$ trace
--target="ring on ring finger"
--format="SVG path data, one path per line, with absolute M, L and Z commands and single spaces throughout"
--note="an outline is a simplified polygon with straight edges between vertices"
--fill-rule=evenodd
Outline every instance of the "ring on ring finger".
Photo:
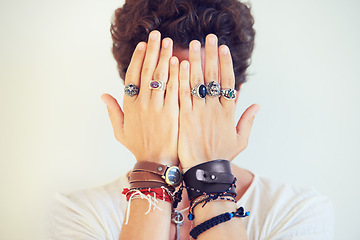
M 192 95 L 197 97 L 201 99 L 205 98 L 206 97 L 207 89 L 206 91 L 206 86 L 203 84 L 197 84 L 191 91 Z
M 221 91 L 220 91 L 222 96 L 226 99 L 229 100 L 234 100 L 236 97 L 236 93 L 238 92 L 234 89 L 226 88 L 228 89 L 221 89 Z
M 150 80 L 149 87 L 150 89 L 157 90 L 165 90 L 166 87 L 166 83 L 158 80 L 152 80 L 151 82 Z

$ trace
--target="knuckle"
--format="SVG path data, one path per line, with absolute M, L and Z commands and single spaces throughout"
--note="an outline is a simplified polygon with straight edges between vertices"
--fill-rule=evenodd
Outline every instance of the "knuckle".
M 214 81 L 212 80 L 218 81 L 218 72 L 213 70 L 211 70 L 207 72 L 206 75 L 206 79 L 212 81 Z
M 172 81 L 170 81 L 168 82 L 166 87 L 167 91 L 172 91 L 170 92 L 176 91 L 177 87 L 175 83 Z
M 254 117 L 249 118 L 247 119 L 247 123 L 250 129 L 252 126 L 254 121 Z
M 222 77 L 221 81 L 224 83 L 229 84 L 230 83 L 234 83 L 235 81 L 234 77 L 230 76 L 226 76 Z
M 245 150 L 248 146 L 248 139 L 242 139 L 240 142 L 240 147 L 241 151 Z
M 163 71 L 156 71 L 154 74 L 154 79 L 157 80 L 166 80 L 168 75 L 168 74 Z
M 133 79 L 137 77 L 139 75 L 133 71 L 129 70 L 126 72 L 125 79 Z
M 194 84 L 202 83 L 203 81 L 203 76 L 201 74 L 197 74 L 193 76 L 192 77 L 192 82 L 196 83 Z
M 190 90 L 187 88 L 182 87 L 180 90 L 180 96 L 183 97 L 189 97 L 190 95 Z
M 142 74 L 151 75 L 153 74 L 154 70 L 154 68 L 148 65 L 144 65 L 142 69 Z
M 120 134 L 118 134 L 118 133 L 114 131 L 114 136 L 117 141 L 121 143 L 122 141 L 121 136 L 120 138 Z

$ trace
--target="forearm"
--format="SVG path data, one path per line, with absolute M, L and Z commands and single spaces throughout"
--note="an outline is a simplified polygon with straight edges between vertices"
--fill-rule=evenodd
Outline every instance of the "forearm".
M 199 235 L 197 239 L 200 240 L 211 240 L 232 239 L 236 239 L 247 240 L 246 231 L 242 223 L 242 219 L 235 217 L 226 222 L 223 222 L 207 230 Z M 211 201 L 204 206 L 200 205 L 194 209 L 194 215 L 196 216 L 194 220 L 194 225 L 197 226 L 202 223 L 214 217 L 222 214 L 226 212 L 236 212 L 236 203 L 227 201 Z
M 170 232 L 171 214 L 171 203 L 164 201 L 159 200 L 157 205 L 160 209 L 156 208 L 155 210 L 151 209 L 145 216 L 145 214 L 149 209 L 149 202 L 145 199 L 132 199 L 131 201 L 130 212 L 125 214 L 129 214 L 129 218 L 128 222 L 124 221 L 120 235 L 119 240 L 146 240 L 150 239 L 167 240 L 169 239 Z

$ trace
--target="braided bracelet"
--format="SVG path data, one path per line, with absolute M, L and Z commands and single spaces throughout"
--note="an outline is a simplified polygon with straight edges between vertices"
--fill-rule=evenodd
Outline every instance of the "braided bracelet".
M 244 212 L 244 208 L 243 207 L 239 207 L 236 212 L 227 212 L 225 213 L 212 218 L 200 224 L 194 228 L 190 231 L 190 234 L 193 239 L 197 239 L 198 236 L 205 231 L 221 223 L 226 222 L 230 220 L 234 217 L 246 217 L 250 215 L 250 212 Z
M 203 203 L 205 203 L 201 206 L 203 207 L 209 202 L 216 200 L 223 200 L 230 201 L 236 203 L 235 197 L 231 194 L 229 194 L 223 193 L 225 194 L 217 195 L 211 195 L 213 194 L 208 195 L 204 195 L 199 197 L 192 201 L 191 200 L 189 211 L 188 218 L 190 221 L 194 220 L 195 216 L 194 215 L 194 208 L 200 204 Z

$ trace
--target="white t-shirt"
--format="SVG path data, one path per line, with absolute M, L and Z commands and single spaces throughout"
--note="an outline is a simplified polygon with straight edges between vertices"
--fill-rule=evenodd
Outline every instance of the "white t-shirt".
M 315 190 L 311 188 L 303 188 L 277 182 L 255 175 L 253 181 L 248 189 L 238 202 L 238 206 L 242 206 L 251 212 L 250 216 L 243 219 L 249 240 L 284 240 L 288 239 L 305 240 L 333 240 L 333 210 L 332 205 L 328 198 L 322 196 Z M 122 189 L 130 186 L 125 175 L 115 181 L 106 185 L 65 195 L 60 193 L 55 196 L 55 201 L 49 214 L 49 239 L 69 240 L 80 239 L 93 240 L 97 239 L 118 240 L 124 218 L 127 205 L 126 197 L 122 194 Z

